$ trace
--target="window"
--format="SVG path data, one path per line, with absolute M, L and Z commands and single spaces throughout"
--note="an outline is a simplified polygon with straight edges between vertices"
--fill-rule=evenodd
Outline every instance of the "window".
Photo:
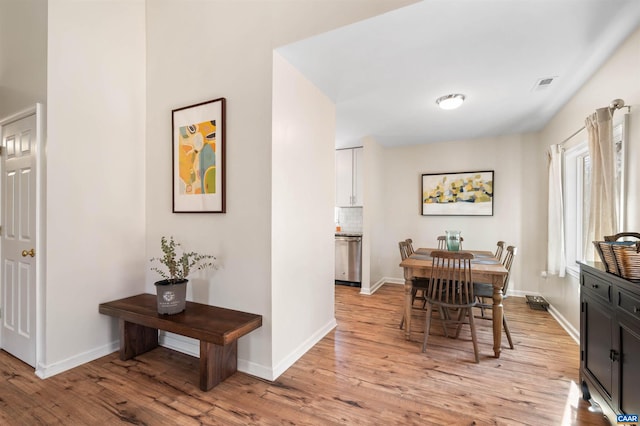
M 588 241 L 583 241 L 583 236 L 588 225 L 588 219 L 590 200 L 591 176 L 591 164 L 585 132 L 580 132 L 577 137 L 582 137 L 583 140 L 566 151 L 564 157 L 564 200 L 565 240 L 567 273 L 579 278 L 579 267 L 577 262 L 582 260 L 585 246 L 592 243 Z M 626 122 L 626 114 L 625 120 L 613 126 L 613 141 L 615 145 L 616 165 L 616 185 L 618 205 L 618 229 L 622 229 L 624 221 L 624 167 L 624 145 Z

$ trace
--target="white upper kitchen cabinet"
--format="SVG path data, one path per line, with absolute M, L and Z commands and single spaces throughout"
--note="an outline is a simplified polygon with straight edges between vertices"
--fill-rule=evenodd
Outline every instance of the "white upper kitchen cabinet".
M 359 207 L 363 205 L 362 194 L 363 196 L 362 185 L 362 170 L 363 148 L 353 148 L 336 150 L 336 207 Z

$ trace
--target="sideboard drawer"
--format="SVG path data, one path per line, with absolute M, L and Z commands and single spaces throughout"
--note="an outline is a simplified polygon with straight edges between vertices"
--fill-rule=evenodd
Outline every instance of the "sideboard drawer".
M 618 304 L 621 309 L 631 314 L 637 318 L 640 318 L 640 297 L 632 294 L 622 289 L 619 289 L 619 297 Z
M 611 302 L 611 287 L 610 283 L 606 282 L 591 274 L 586 273 L 582 275 L 582 285 L 588 290 L 602 299 L 607 302 Z

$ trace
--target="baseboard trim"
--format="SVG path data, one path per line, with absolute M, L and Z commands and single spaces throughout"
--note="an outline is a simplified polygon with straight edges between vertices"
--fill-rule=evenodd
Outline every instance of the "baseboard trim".
M 360 294 L 364 294 L 368 296 L 370 296 L 377 291 L 388 281 L 388 278 L 384 277 L 377 281 L 371 286 L 367 289 L 363 288 L 360 290 Z
M 271 377 L 257 376 L 271 381 L 275 380 L 298 360 L 310 349 L 318 343 L 323 338 L 338 325 L 334 317 L 329 322 L 322 327 L 306 340 L 287 356 L 283 359 L 273 368 Z M 247 373 L 249 374 L 258 375 L 249 372 Z
M 272 368 L 238 357 L 238 371 L 270 381 L 274 381 L 338 325 L 334 317 Z M 38 362 L 35 372 L 36 376 L 42 379 L 48 378 L 86 363 L 90 362 L 119 350 L 119 341 L 114 341 L 107 344 L 55 363 L 46 365 Z M 199 358 L 199 340 L 161 331 L 159 335 L 159 342 L 162 346 Z M 554 306 L 550 304 L 549 312 L 552 316 L 571 337 L 579 344 L 579 333 Z M 373 284 L 368 294 L 374 294 L 383 284 L 404 285 L 404 279 L 385 277 Z M 526 296 L 524 291 L 509 292 L 509 296 L 520 297 Z M 526 292 L 526 294 L 537 295 L 531 292 Z
M 375 283 L 369 289 L 362 288 L 360 294 L 369 295 L 373 294 L 380 288 L 385 284 L 392 284 L 396 285 L 397 284 L 404 285 L 404 279 L 393 278 L 389 277 L 383 277 Z
M 90 362 L 119 350 L 119 341 L 114 341 L 92 350 L 88 351 L 82 353 L 58 362 L 46 365 L 38 362 L 35 372 L 36 376 L 42 379 L 48 378 L 86 363 Z
M 159 345 L 194 357 L 199 358 L 200 354 L 200 344 L 199 340 L 160 330 L 158 337 L 158 341 Z
M 385 283 L 397 285 L 403 285 L 406 283 L 405 282 L 404 278 L 385 277 L 381 280 Z
M 575 342 L 579 344 L 580 340 L 579 332 L 551 303 L 547 309 L 550 314 L 569 335 Z M 527 295 L 542 296 L 540 293 L 536 292 L 517 290 L 515 291 L 509 290 L 507 294 L 511 297 L 521 297 L 523 298 Z M 376 290 L 384 283 L 405 285 L 403 280 L 386 277 L 376 283 Z M 378 285 L 381 281 L 382 284 Z
M 159 336 L 159 344 L 162 346 L 194 357 L 199 358 L 200 343 L 198 340 L 180 335 L 163 331 L 160 331 Z M 270 380 L 273 374 L 272 369 L 239 357 L 237 361 L 237 367 L 238 371 L 265 379 Z
M 580 335 L 578 330 L 550 303 L 548 307 L 548 311 L 550 314 L 569 335 L 578 345 L 580 342 Z M 507 293 L 511 296 L 520 297 L 525 297 L 526 295 L 539 296 L 544 296 L 537 292 L 523 291 L 516 291 L 512 292 L 510 291 Z
M 578 330 L 568 321 L 566 319 L 551 303 L 548 308 L 549 312 L 552 316 L 561 326 L 578 345 L 580 344 L 580 335 Z
M 333 319 L 307 339 L 273 368 L 259 364 L 238 357 L 237 364 L 238 371 L 270 381 L 274 381 L 326 335 L 338 325 L 334 317 Z M 159 337 L 159 341 L 160 345 L 179 352 L 199 358 L 199 342 L 198 340 L 175 334 L 161 331 Z
M 523 298 L 527 295 L 540 296 L 540 294 L 535 292 L 518 290 L 514 291 L 508 289 L 507 293 L 509 296 L 518 297 L 523 297 Z
M 273 368 L 252 362 L 238 357 L 237 365 L 238 371 L 270 381 L 274 381 L 338 325 L 333 317 L 329 322 L 319 329 L 282 360 Z M 62 361 L 46 365 L 39 362 L 35 371 L 37 377 L 45 379 L 108 355 L 119 350 L 120 345 L 118 340 L 66 359 Z M 199 341 L 194 339 L 160 330 L 159 337 L 159 345 L 194 357 L 199 358 Z

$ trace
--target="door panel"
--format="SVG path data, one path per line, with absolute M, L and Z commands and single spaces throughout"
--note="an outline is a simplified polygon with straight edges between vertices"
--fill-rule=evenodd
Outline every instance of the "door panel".
M 628 317 L 625 315 L 620 318 L 618 326 L 618 330 L 620 337 L 620 351 L 621 357 L 619 369 L 619 379 L 618 400 L 618 405 L 617 409 L 624 413 L 629 414 L 640 413 L 640 386 L 637 385 L 640 383 L 640 328 L 637 318 Z
M 586 325 L 587 334 L 584 337 L 584 346 L 585 354 L 584 365 L 586 369 L 600 385 L 610 399 L 612 392 L 612 361 L 610 357 L 610 351 L 613 346 L 612 338 L 613 319 L 611 310 L 604 307 L 590 297 L 583 296 L 584 309 L 583 318 Z
M 341 150 L 336 150 L 335 153 L 336 181 L 336 207 L 350 207 L 353 203 L 352 197 L 353 191 L 352 170 L 353 166 L 352 153 L 352 149 L 345 149 Z
M 34 114 L 3 126 L 2 131 L 2 141 L 4 149 L 2 160 L 2 283 L 2 348 L 28 364 L 35 366 L 36 348 L 35 326 L 36 322 L 36 266 L 35 255 L 36 181 L 35 177 L 36 115 Z

